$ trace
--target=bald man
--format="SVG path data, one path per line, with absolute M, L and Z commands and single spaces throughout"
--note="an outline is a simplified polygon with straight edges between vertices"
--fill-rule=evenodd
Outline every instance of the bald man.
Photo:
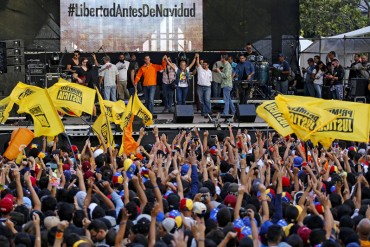
M 370 219 L 365 218 L 360 221 L 357 227 L 357 232 L 360 239 L 361 247 L 369 247 L 370 245 L 369 236 L 370 238 Z

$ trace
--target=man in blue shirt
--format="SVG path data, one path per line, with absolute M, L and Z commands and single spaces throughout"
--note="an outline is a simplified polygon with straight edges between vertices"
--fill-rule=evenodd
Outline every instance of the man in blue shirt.
M 288 80 L 288 76 L 290 73 L 290 68 L 289 64 L 285 59 L 285 58 L 284 54 L 280 53 L 279 56 L 279 61 L 280 65 L 279 69 L 280 71 L 277 83 L 276 84 L 276 91 L 278 91 L 278 92 L 286 95 L 288 91 L 289 82 Z
M 255 72 L 254 66 L 251 62 L 247 61 L 246 62 L 246 57 L 244 53 L 241 53 L 239 57 L 240 62 L 237 65 L 234 72 L 233 76 L 235 79 L 236 77 L 239 82 L 239 92 L 240 104 L 245 104 L 247 103 L 248 89 L 247 87 L 242 87 L 240 83 L 242 81 L 247 81 L 251 80 Z

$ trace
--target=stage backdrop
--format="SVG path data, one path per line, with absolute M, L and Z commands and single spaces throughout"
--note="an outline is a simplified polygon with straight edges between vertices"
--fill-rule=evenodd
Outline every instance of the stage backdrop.
M 162 51 L 203 50 L 203 11 L 202 0 L 115 0 L 111 1 L 91 0 L 60 0 L 60 29 L 61 37 L 60 46 L 62 51 L 66 49 L 71 50 L 75 49 L 92 52 L 97 50 L 101 47 L 105 52 L 118 51 Z

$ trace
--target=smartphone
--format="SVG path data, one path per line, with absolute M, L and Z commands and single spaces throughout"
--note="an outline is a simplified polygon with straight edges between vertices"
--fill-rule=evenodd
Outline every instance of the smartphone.
M 214 139 L 218 138 L 217 137 L 217 135 L 211 135 L 210 137 Z
M 211 157 L 208 156 L 207 158 L 207 162 L 211 162 Z

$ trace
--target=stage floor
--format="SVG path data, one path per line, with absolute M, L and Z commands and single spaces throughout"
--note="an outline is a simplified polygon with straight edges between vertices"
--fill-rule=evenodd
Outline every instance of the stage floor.
M 213 110 L 212 119 L 201 116 L 201 113 L 196 110 L 196 106 L 193 104 L 194 116 L 192 123 L 178 123 L 174 122 L 174 113 L 162 113 L 164 106 L 154 106 L 154 115 L 153 124 L 147 128 L 154 128 L 155 126 L 163 130 L 176 130 L 196 127 L 202 130 L 214 130 L 227 129 L 229 124 L 237 128 L 260 129 L 266 129 L 268 126 L 264 120 L 257 116 L 254 122 L 246 122 L 238 121 L 238 119 L 227 119 L 217 118 L 218 113 L 221 113 L 221 110 Z M 62 120 L 68 135 L 77 136 L 85 135 L 92 124 L 88 115 L 86 115 L 79 118 L 67 116 Z M 21 116 L 22 121 L 17 121 L 17 118 L 12 118 L 8 120 L 6 124 L 0 127 L 0 133 L 8 133 L 19 127 L 27 127 L 33 130 L 33 124 L 24 120 L 26 118 Z M 133 127 L 134 135 L 138 133 L 139 130 L 143 125 L 140 118 L 134 118 Z M 115 135 L 122 135 L 122 131 L 119 126 L 112 124 L 112 130 Z

